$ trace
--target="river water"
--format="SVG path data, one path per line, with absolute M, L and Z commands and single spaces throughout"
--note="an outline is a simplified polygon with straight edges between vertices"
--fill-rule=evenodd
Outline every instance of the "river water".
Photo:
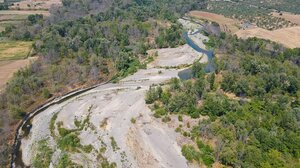
M 212 72 L 214 71 L 214 67 L 212 59 L 213 59 L 214 55 L 213 51 L 212 50 L 208 50 L 201 48 L 196 44 L 193 41 L 188 35 L 188 32 L 185 32 L 183 35 L 184 38 L 187 44 L 192 48 L 198 52 L 202 54 L 202 53 L 208 56 L 208 61 L 205 68 L 205 72 L 208 73 Z M 189 68 L 184 70 L 183 70 L 178 73 L 178 76 L 183 80 L 187 80 L 192 78 L 192 72 L 191 68 Z M 200 33 L 198 30 L 196 33 Z

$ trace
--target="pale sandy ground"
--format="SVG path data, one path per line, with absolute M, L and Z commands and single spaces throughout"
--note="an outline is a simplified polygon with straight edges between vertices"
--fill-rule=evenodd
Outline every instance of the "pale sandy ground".
M 199 24 L 195 23 L 188 20 L 183 19 L 179 19 L 178 22 L 182 24 L 184 28 L 188 30 L 193 30 L 198 29 L 202 26 Z
M 293 27 L 280 29 L 272 31 L 270 31 L 260 28 L 256 28 L 244 30 L 239 30 L 239 31 L 235 33 L 239 38 L 244 38 L 254 37 L 261 38 L 269 40 L 280 43 L 287 47 L 291 48 L 295 48 L 300 47 L 300 26 L 296 26 L 298 27 Z
M 16 72 L 21 68 L 23 68 L 30 64 L 30 62 L 36 59 L 35 57 L 30 57 L 30 58 L 22 60 L 4 61 L 0 61 L 0 93 L 1 91 L 9 80 L 13 75 Z
M 186 160 L 181 153 L 181 148 L 176 140 L 181 138 L 181 134 L 175 133 L 174 128 L 170 127 L 152 116 L 153 112 L 148 107 L 145 103 L 144 96 L 150 85 L 162 83 L 173 77 L 177 77 L 179 70 L 173 69 L 160 69 L 152 66 L 145 70 L 140 70 L 136 73 L 122 80 L 117 84 L 106 84 L 82 94 L 62 103 L 52 106 L 36 116 L 32 121 L 33 126 L 27 139 L 23 139 L 21 147 L 22 151 L 22 160 L 29 166 L 32 162 L 32 158 L 34 153 L 35 143 L 41 139 L 48 138 L 49 143 L 53 148 L 57 148 L 55 142 L 50 134 L 49 125 L 51 118 L 55 113 L 59 113 L 56 122 L 63 121 L 63 127 L 70 129 L 75 128 L 74 119 L 83 120 L 90 114 L 90 121 L 88 128 L 81 131 L 79 136 L 83 145 L 91 144 L 95 150 L 89 154 L 84 153 L 70 154 L 73 161 L 87 167 L 97 167 L 98 162 L 97 155 L 98 151 L 102 146 L 103 141 L 107 146 L 107 150 L 104 155 L 112 162 L 116 162 L 119 167 L 144 167 L 142 168 L 175 167 L 182 168 L 189 167 Z M 199 59 L 200 55 L 188 49 L 188 46 L 183 46 L 176 49 L 163 49 L 158 51 L 158 55 L 155 65 L 161 67 L 172 65 L 188 64 L 192 64 L 194 60 Z M 120 150 L 115 151 L 112 149 L 110 137 L 114 137 Z M 52 162 L 54 166 L 61 153 L 61 150 L 56 150 L 52 158 Z M 131 123 L 131 118 L 136 118 L 136 124 Z M 169 54 L 164 55 L 164 50 L 167 50 Z M 190 56 L 183 51 L 190 52 Z M 177 54 L 178 50 L 183 52 Z M 87 110 L 91 108 L 90 112 Z
M 159 59 L 157 59 L 148 65 L 148 67 L 152 68 L 153 67 L 176 67 L 176 66 L 188 64 L 197 60 L 202 56 L 203 56 L 201 62 L 207 62 L 207 56 L 204 55 L 199 53 L 186 44 L 177 48 L 170 48 L 160 49 L 156 50 L 159 56 Z

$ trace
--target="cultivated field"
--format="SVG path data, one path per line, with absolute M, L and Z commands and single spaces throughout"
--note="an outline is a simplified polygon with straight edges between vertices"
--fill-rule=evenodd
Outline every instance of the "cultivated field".
M 0 61 L 11 60 L 15 60 L 22 59 L 26 58 L 29 53 L 31 49 L 32 42 L 18 41 L 9 41 L 3 40 L 5 41 L 0 41 Z
M 298 15 L 286 12 L 283 12 L 281 16 L 279 13 L 275 12 L 273 12 L 272 15 L 276 17 L 283 18 L 286 20 L 287 20 L 298 25 L 300 25 L 300 15 Z
M 246 38 L 253 37 L 261 38 L 269 40 L 280 43 L 287 47 L 292 48 L 296 48 L 300 47 L 300 26 L 296 26 L 298 27 L 293 27 L 280 29 L 272 31 L 269 31 L 261 28 L 257 28 L 245 30 L 241 30 L 235 33 L 238 37 L 242 38 Z
M 8 81 L 13 75 L 13 74 L 21 68 L 27 66 L 33 58 L 30 58 L 26 59 L 31 49 L 32 42 L 18 41 L 9 41 L 3 40 L 5 41 L 0 41 L 0 91 Z
M 237 32 L 239 29 L 239 24 L 240 24 L 238 20 L 236 20 L 224 17 L 223 15 L 216 14 L 208 12 L 200 11 L 191 11 L 189 14 L 189 16 L 199 19 L 206 20 L 213 22 L 216 22 L 220 24 L 221 28 L 221 30 L 226 32 L 233 33 Z
M 0 10 L 0 15 L 23 15 L 38 14 L 49 15 L 49 12 L 44 10 Z
M 59 5 L 61 4 L 61 0 L 25 0 L 23 1 L 14 3 L 13 6 L 10 7 L 10 9 L 31 10 L 48 10 L 53 5 Z

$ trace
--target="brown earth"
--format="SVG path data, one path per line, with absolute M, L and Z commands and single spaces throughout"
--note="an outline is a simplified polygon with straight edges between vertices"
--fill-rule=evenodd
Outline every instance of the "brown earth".
M 201 11 L 191 11 L 188 15 L 192 17 L 199 18 L 197 19 L 202 19 L 210 21 L 219 23 L 221 27 L 221 30 L 225 32 L 234 33 L 238 31 L 239 29 L 239 24 L 240 24 L 238 20 L 236 20 L 229 18 L 225 17 L 225 16 L 213 13 Z
M 272 15 L 276 17 L 283 18 L 286 20 L 287 20 L 298 25 L 300 25 L 300 15 L 298 15 L 286 12 L 283 12 L 281 16 L 279 13 L 275 12 L 273 12 Z
M 298 27 L 293 27 L 280 29 L 272 31 L 270 31 L 260 28 L 256 28 L 244 30 L 239 30 L 239 31 L 235 33 L 239 38 L 244 38 L 254 37 L 261 38 L 269 40 L 280 43 L 287 47 L 292 48 L 296 48 L 300 47 L 300 26 L 296 26 Z

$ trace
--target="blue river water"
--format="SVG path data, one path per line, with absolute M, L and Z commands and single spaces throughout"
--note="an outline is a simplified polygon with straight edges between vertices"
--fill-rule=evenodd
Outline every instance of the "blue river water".
M 186 42 L 189 46 L 195 50 L 200 53 L 206 54 L 208 57 L 208 63 L 206 64 L 205 71 L 206 73 L 210 73 L 210 72 L 214 71 L 214 67 L 212 61 L 214 54 L 212 50 L 206 50 L 201 48 L 193 42 L 193 40 L 189 37 L 187 32 L 186 31 L 183 35 Z M 186 69 L 182 71 L 181 70 L 178 74 L 179 76 L 182 80 L 186 80 L 192 78 L 192 73 L 191 69 Z M 200 32 L 196 32 L 194 33 L 198 33 Z

